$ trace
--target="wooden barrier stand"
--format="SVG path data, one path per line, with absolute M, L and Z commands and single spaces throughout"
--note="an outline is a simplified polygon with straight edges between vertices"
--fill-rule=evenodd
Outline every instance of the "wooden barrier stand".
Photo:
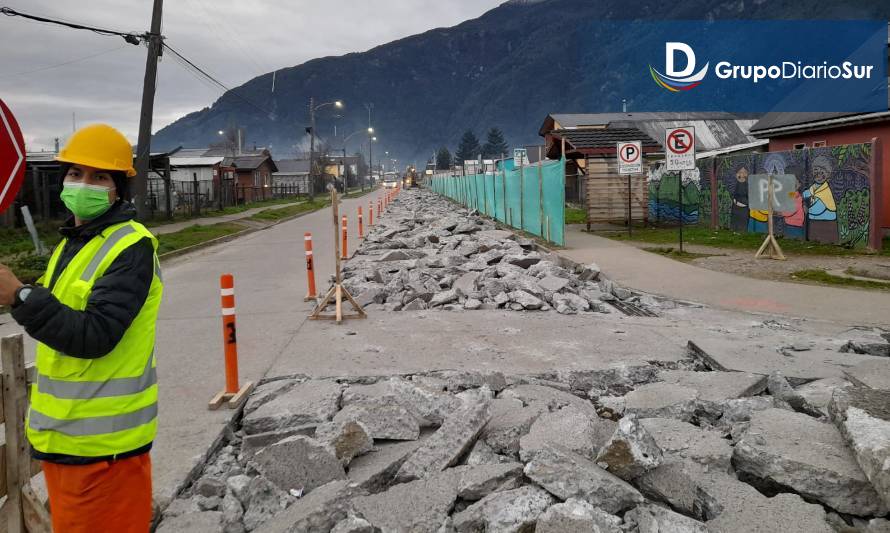
M 361 319 L 368 318 L 362 307 L 357 303 L 349 292 L 342 284 L 340 243 L 341 237 L 340 233 L 339 202 L 336 188 L 331 188 L 331 200 L 333 214 L 334 234 L 335 276 L 333 284 L 322 301 L 318 304 L 309 317 L 310 320 L 334 320 L 339 324 L 345 319 L 356 318 Z M 355 310 L 355 314 L 343 314 L 342 307 L 344 299 L 348 301 Z M 330 304 L 334 304 L 335 308 L 334 314 L 324 314 L 325 310 Z M 342 237 L 345 239 L 345 232 Z
M 0 342 L 0 358 L 2 362 L 2 408 L 0 412 L 0 421 L 5 423 L 5 443 L 0 448 L 0 497 L 8 496 L 0 510 L 0 527 L 4 526 L 7 533 L 52 533 L 51 518 L 46 506 L 41 502 L 31 486 L 30 479 L 41 471 L 40 462 L 31 459 L 25 428 L 25 417 L 27 410 L 29 388 L 37 372 L 33 365 L 25 366 L 23 336 L 18 334 L 5 337 Z

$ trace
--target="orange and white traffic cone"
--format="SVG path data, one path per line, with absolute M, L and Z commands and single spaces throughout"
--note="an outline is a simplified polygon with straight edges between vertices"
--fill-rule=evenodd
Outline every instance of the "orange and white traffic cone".
M 363 217 L 362 208 L 360 205 L 358 208 L 358 235 L 359 239 L 363 239 L 363 234 L 364 230 L 363 225 Z
M 239 385 L 238 366 L 237 333 L 235 313 L 234 280 L 232 274 L 225 274 L 220 277 L 222 325 L 225 357 L 225 388 L 212 399 L 207 407 L 214 411 L 224 404 L 233 409 L 239 406 L 246 398 L 253 386 L 253 382 L 246 382 L 243 387 Z

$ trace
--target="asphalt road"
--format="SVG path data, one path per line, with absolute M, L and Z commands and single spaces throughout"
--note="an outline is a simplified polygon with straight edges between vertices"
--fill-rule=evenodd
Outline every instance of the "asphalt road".
M 327 208 L 246 236 L 230 242 L 173 259 L 163 265 L 165 291 L 157 327 L 157 349 L 160 393 L 159 406 L 159 432 L 152 451 L 155 498 L 164 505 L 223 429 L 232 413 L 227 408 L 212 413 L 207 407 L 209 401 L 225 385 L 219 282 L 220 274 L 234 274 L 240 375 L 242 380 L 259 380 L 292 342 L 312 309 L 312 303 L 303 302 L 307 290 L 303 232 L 313 232 L 317 288 L 323 293 L 334 270 L 334 225 L 331 209 Z M 340 210 L 349 217 L 350 242 L 354 244 L 357 233 L 356 211 L 360 204 L 367 215 L 368 199 L 375 199 L 383 193 L 377 191 L 361 198 L 344 200 Z M 0 318 L 0 336 L 23 331 L 8 315 Z M 26 358 L 33 361 L 34 341 L 26 336 Z

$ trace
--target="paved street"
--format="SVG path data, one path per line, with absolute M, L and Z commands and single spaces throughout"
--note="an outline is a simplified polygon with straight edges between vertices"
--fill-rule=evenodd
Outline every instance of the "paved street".
M 159 433 L 153 452 L 155 495 L 162 502 L 170 497 L 224 427 L 231 413 L 227 410 L 209 412 L 206 403 L 225 385 L 220 312 L 219 275 L 230 272 L 235 276 L 240 372 L 242 380 L 258 380 L 293 341 L 311 310 L 311 304 L 303 301 L 306 285 L 303 234 L 307 231 L 313 232 L 318 288 L 322 291 L 334 269 L 332 211 L 328 208 L 243 237 L 225 245 L 214 247 L 172 260 L 163 265 L 165 293 L 158 324 L 157 345 L 160 398 Z M 341 208 L 349 217 L 351 235 L 357 235 L 355 210 L 360 204 L 367 211 L 368 198 L 378 198 L 380 191 L 362 198 L 345 200 Z M 7 314 L 0 328 L 0 336 L 22 331 Z M 33 360 L 34 341 L 26 337 L 27 360 Z

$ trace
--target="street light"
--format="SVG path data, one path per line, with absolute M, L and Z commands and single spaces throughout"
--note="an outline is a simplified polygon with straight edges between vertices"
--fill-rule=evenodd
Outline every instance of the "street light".
M 324 107 L 331 105 L 339 109 L 344 107 L 342 101 L 338 100 L 324 103 L 316 105 L 314 97 L 310 97 L 309 109 L 310 113 L 310 192 L 310 198 L 314 200 L 315 184 L 315 173 L 314 156 L 316 124 L 315 121 L 315 112 Z

